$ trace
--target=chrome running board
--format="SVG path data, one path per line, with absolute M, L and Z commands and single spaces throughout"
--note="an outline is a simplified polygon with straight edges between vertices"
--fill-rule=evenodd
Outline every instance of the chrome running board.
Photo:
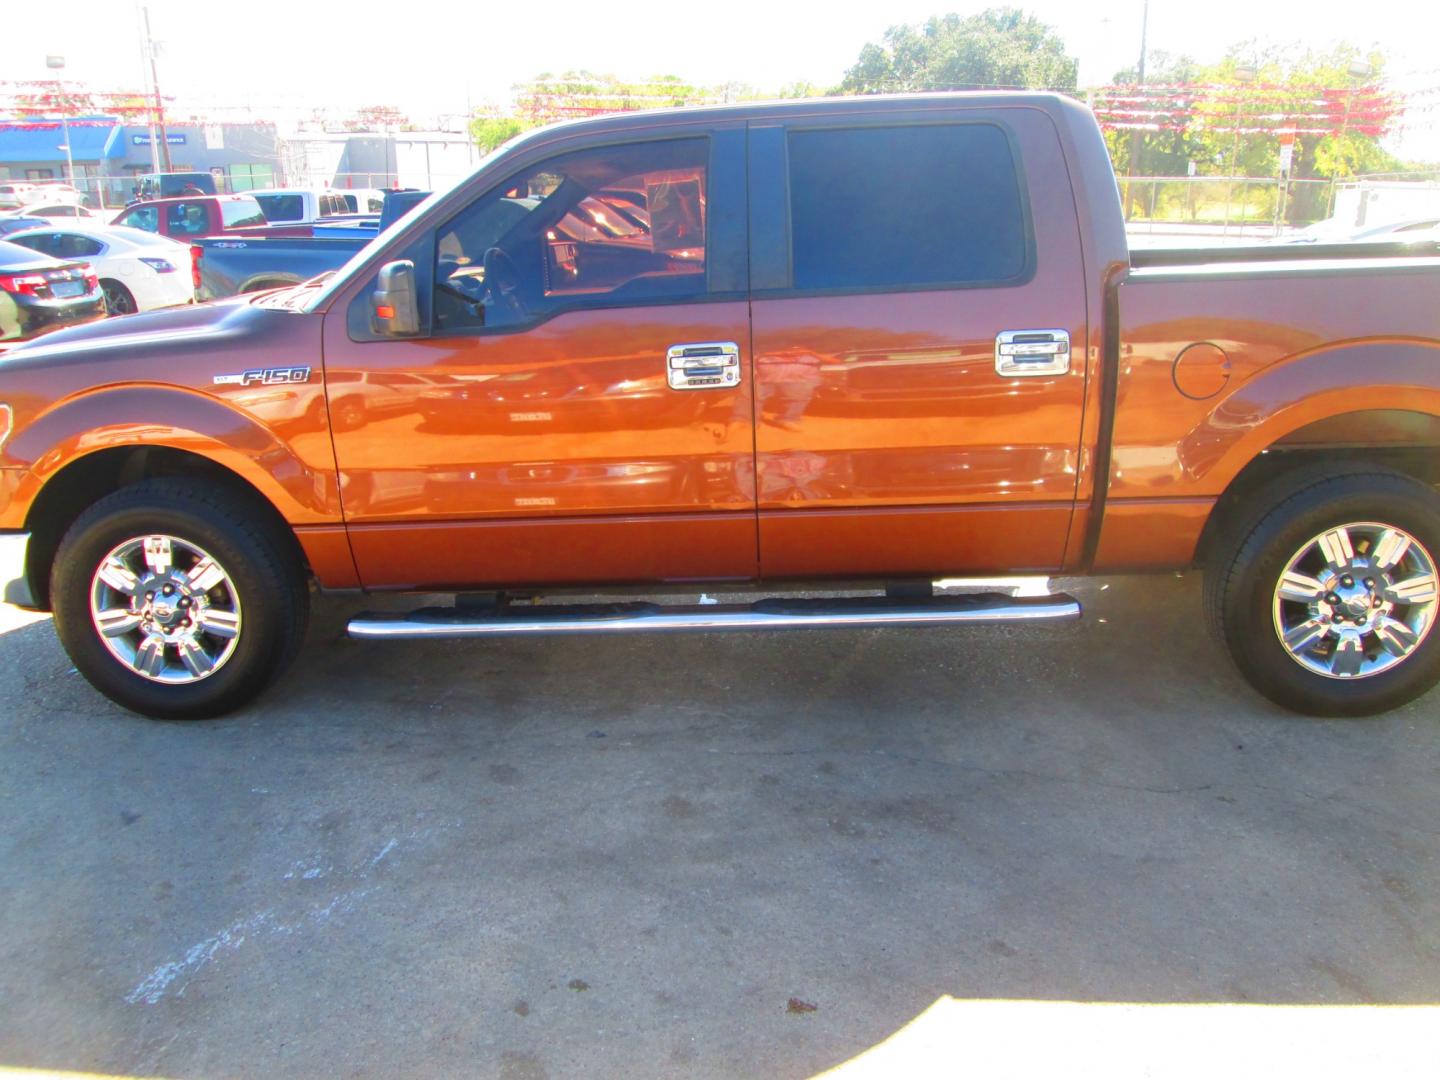
M 1082 612 L 1079 603 L 1067 594 L 1020 598 L 993 593 L 906 599 L 871 596 L 831 599 L 767 599 L 743 605 L 662 606 L 646 602 L 565 605 L 555 604 L 470 608 L 428 608 L 406 613 L 362 613 L 347 624 L 350 637 L 363 640 L 383 640 L 612 633 L 906 626 L 941 626 L 1037 620 L 1077 619 Z

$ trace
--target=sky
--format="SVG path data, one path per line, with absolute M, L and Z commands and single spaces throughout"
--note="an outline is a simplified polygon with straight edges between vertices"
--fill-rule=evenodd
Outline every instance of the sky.
M 393 104 L 415 117 L 462 116 L 469 106 L 502 104 L 511 86 L 545 72 L 581 68 L 631 79 L 673 73 L 702 84 L 738 81 L 769 91 L 802 79 L 824 86 L 838 82 L 867 41 L 878 41 L 888 26 L 950 11 L 971 14 L 989 5 L 951 0 L 885 0 L 788 3 L 783 0 L 667 1 L 607 5 L 588 0 L 544 0 L 538 3 L 432 0 L 409 7 L 394 0 L 245 0 L 241 3 L 147 0 L 152 29 L 162 48 L 158 65 L 162 90 L 198 107 L 248 105 L 259 118 L 287 111 Z M 1218 59 L 1232 43 L 1253 38 L 1321 50 L 1342 41 L 1384 50 L 1400 88 L 1440 87 L 1440 7 L 1431 0 L 1303 0 L 1150 0 L 1148 48 L 1153 51 L 1186 52 L 1202 62 Z M 66 0 L 63 19 L 52 5 L 13 4 L 0 37 L 0 80 L 47 79 L 46 54 L 65 55 L 66 77 L 103 89 L 139 89 L 142 77 L 138 0 Z M 1103 82 L 1138 59 L 1143 0 L 1033 0 L 1019 5 L 1054 26 L 1080 61 L 1081 85 Z M 1408 144 L 1440 150 L 1440 111 L 1430 111 L 1404 135 Z

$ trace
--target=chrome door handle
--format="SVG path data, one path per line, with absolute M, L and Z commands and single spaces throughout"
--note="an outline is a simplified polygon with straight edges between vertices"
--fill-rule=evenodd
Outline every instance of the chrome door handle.
M 995 370 L 998 375 L 1012 377 L 1065 374 L 1069 372 L 1070 356 L 1070 341 L 1068 330 L 1041 330 L 1004 331 L 997 335 L 995 341 Z
M 710 342 L 674 345 L 668 348 L 666 360 L 667 381 L 670 388 L 676 390 L 725 389 L 738 386 L 741 380 L 739 346 L 733 342 Z

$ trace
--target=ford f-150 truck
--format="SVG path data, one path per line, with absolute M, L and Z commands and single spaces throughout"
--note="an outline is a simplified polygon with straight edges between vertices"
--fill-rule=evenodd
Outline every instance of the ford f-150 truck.
M 1208 621 L 1251 683 L 1282 706 L 1313 714 L 1368 714 L 1413 699 L 1440 678 L 1436 565 L 1440 543 L 1440 258 L 1321 249 L 1130 254 L 1113 171 L 1093 116 L 1061 96 L 940 94 L 636 113 L 539 129 L 486 158 L 471 178 L 428 200 L 321 283 L 59 331 L 0 360 L 0 525 L 25 545 L 23 576 L 6 586 L 10 602 L 48 611 L 79 672 L 122 706 L 157 717 L 205 717 L 239 706 L 274 679 L 301 645 L 310 588 L 456 593 L 455 607 L 356 616 L 349 633 L 366 640 L 808 627 L 932 626 L 1077 617 L 1070 597 L 935 593 L 936 578 L 1001 573 L 1094 575 L 1203 566 Z M 672 606 L 647 599 L 689 590 L 769 592 L 761 601 Z M 575 591 L 630 599 L 574 603 Z

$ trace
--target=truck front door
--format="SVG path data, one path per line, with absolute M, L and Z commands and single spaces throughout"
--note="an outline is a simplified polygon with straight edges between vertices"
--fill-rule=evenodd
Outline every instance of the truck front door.
M 1085 283 L 1075 210 L 1059 139 L 1048 116 L 1034 108 L 910 107 L 892 114 L 873 107 L 847 115 L 752 124 L 750 134 L 751 224 L 760 551 L 763 576 L 920 575 L 987 571 L 1054 570 L 1061 565 L 1074 505 L 1086 382 Z
M 757 573 L 745 242 L 744 129 L 682 126 L 643 139 L 517 156 L 513 171 L 406 246 L 403 255 L 415 262 L 426 332 L 402 341 L 375 333 L 369 281 L 341 296 L 324 324 L 329 409 L 346 519 L 360 577 L 369 588 L 477 587 L 750 579 Z

